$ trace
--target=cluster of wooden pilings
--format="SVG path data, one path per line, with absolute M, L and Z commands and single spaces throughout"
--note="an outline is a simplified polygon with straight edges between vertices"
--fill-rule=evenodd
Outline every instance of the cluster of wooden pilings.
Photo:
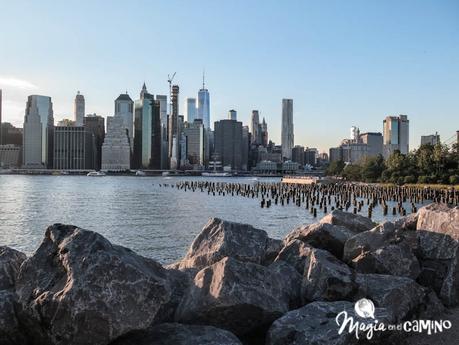
M 406 215 L 417 211 L 418 206 L 432 202 L 455 205 L 459 205 L 459 191 L 452 189 L 444 189 L 392 186 L 374 184 L 352 183 L 341 183 L 324 185 L 318 184 L 303 185 L 299 184 L 267 183 L 258 182 L 254 184 L 206 181 L 180 181 L 173 184 L 159 184 L 160 187 L 173 188 L 184 191 L 206 193 L 210 196 L 240 197 L 260 199 L 260 207 L 267 208 L 273 205 L 295 205 L 299 207 L 303 207 L 316 217 L 318 212 L 326 213 L 335 209 L 344 210 L 358 215 L 366 210 L 366 216 L 372 218 L 374 209 L 380 206 L 383 216 L 392 215 Z

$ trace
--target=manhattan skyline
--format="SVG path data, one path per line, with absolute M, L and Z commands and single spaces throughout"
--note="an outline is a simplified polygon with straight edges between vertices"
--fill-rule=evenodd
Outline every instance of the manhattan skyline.
M 39 94 L 52 97 L 56 122 L 64 118 L 73 118 L 73 101 L 78 90 L 85 96 L 86 113 L 96 113 L 105 117 L 114 115 L 114 98 L 126 91 L 135 100 L 144 81 L 152 94 L 168 94 L 167 74 L 177 72 L 175 83 L 180 86 L 180 111 L 184 116 L 186 98 L 196 98 L 202 85 L 202 71 L 206 70 L 206 86 L 210 94 L 211 123 L 226 118 L 229 109 L 235 109 L 239 120 L 248 125 L 253 110 L 258 110 L 268 123 L 270 138 L 280 145 L 281 139 L 282 98 L 294 99 L 293 116 L 295 144 L 317 148 L 321 151 L 327 151 L 349 135 L 349 128 L 354 125 L 364 131 L 382 131 L 385 116 L 405 114 L 410 118 L 410 149 L 419 147 L 421 136 L 438 132 L 444 141 L 452 136 L 459 125 L 459 83 L 459 3 L 452 1 L 417 1 L 369 3 L 362 1 L 316 3 L 291 1 L 285 4 L 270 2 L 235 2 L 230 4 L 206 2 L 193 6 L 185 2 L 150 3 L 137 1 L 127 7 L 121 2 L 100 2 L 96 4 L 81 0 L 71 11 L 63 4 L 45 1 L 29 3 L 3 3 L 0 15 L 0 35 L 2 46 L 0 57 L 0 87 L 3 91 L 3 121 L 22 127 L 28 95 Z M 144 44 L 145 37 L 151 37 L 155 43 L 150 47 Z M 20 26 L 14 18 L 21 18 Z

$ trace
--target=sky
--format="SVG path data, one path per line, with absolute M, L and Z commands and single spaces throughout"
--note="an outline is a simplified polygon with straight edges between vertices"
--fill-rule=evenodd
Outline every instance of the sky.
M 438 132 L 443 140 L 451 138 L 459 128 L 459 0 L 394 0 L 376 1 L 358 0 L 276 1 L 272 0 L 120 1 L 45 1 L 0 0 L 0 87 L 3 91 L 3 120 L 22 127 L 26 99 L 31 93 L 52 96 L 55 120 L 73 117 L 73 101 L 78 89 L 86 98 L 86 112 L 107 116 L 113 115 L 115 98 L 126 91 L 136 100 L 144 81 L 152 94 L 168 94 L 167 75 L 176 72 L 175 82 L 180 86 L 180 112 L 184 114 L 186 97 L 195 97 L 202 84 L 202 73 L 204 68 L 211 101 L 211 122 L 227 117 L 228 109 L 237 109 L 238 119 L 248 125 L 252 109 L 257 109 L 267 122 L 270 139 L 280 144 L 282 98 L 293 98 L 295 144 L 327 150 L 350 136 L 350 126 L 358 126 L 362 131 L 381 131 L 384 116 L 406 114 L 410 121 L 410 148 L 418 147 L 421 136 Z

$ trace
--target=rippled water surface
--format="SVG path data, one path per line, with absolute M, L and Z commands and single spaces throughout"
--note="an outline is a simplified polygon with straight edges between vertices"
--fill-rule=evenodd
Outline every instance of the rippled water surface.
M 154 258 L 163 263 L 169 263 L 182 257 L 195 236 L 210 217 L 218 217 L 228 220 L 248 223 L 267 231 L 271 237 L 281 238 L 297 225 L 316 221 L 304 207 L 274 205 L 270 208 L 260 208 L 260 200 L 240 197 L 220 196 L 210 196 L 206 193 L 178 190 L 174 188 L 160 188 L 159 184 L 174 183 L 180 180 L 198 180 L 202 178 L 108 176 L 100 178 L 81 176 L 36 176 L 2 175 L 0 179 L 0 245 L 7 245 L 31 254 L 39 245 L 47 226 L 54 223 L 63 223 L 72 224 L 101 233 L 114 243 L 129 247 L 142 255 Z M 211 180 L 241 183 L 255 183 L 255 178 L 222 178 Z M 374 214 L 375 220 L 381 220 L 380 208 L 376 208 Z M 266 182 L 279 181 L 275 179 L 258 179 Z

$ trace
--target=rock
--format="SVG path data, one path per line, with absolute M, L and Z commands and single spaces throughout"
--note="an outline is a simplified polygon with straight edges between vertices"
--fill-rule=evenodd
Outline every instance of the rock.
M 17 274 L 22 263 L 26 259 L 26 255 L 18 251 L 6 246 L 0 246 L 0 290 L 10 289 L 14 289 Z
M 453 207 L 443 204 L 434 203 L 421 208 L 418 212 L 417 230 L 426 230 L 448 235 L 455 240 L 459 240 L 459 207 Z
M 218 262 L 205 268 L 196 274 L 193 285 L 188 290 L 177 310 L 175 318 L 177 322 L 196 324 L 205 324 L 229 330 L 239 336 L 256 331 L 261 328 L 265 327 L 288 310 L 291 299 L 291 294 L 285 281 L 285 277 L 266 267 L 248 262 L 242 262 L 230 257 L 226 257 Z
M 417 226 L 418 217 L 418 213 L 413 213 L 409 215 L 395 220 L 394 224 L 396 228 L 397 229 L 402 230 L 415 231 Z
M 319 223 L 327 223 L 342 226 L 354 232 L 361 232 L 369 230 L 375 227 L 376 224 L 368 218 L 364 217 L 360 215 L 356 215 L 352 213 L 345 212 L 338 210 L 333 210 L 331 213 L 321 219 Z
M 261 264 L 270 257 L 275 256 L 276 248 L 279 248 L 280 243 L 270 239 L 265 231 L 254 228 L 250 225 L 224 221 L 217 218 L 212 218 L 205 226 L 201 232 L 194 240 L 184 259 L 179 262 L 176 267 L 180 269 L 194 268 L 199 270 L 215 263 L 226 257 L 231 257 L 241 261 Z
M 179 270 L 173 269 L 167 269 L 167 275 L 169 283 L 171 287 L 171 296 L 168 302 L 162 305 L 156 315 L 153 322 L 155 324 L 163 323 L 174 322 L 175 311 L 180 303 L 187 290 L 192 283 L 194 276 L 190 276 L 189 272 L 183 272 Z
M 277 261 L 268 266 L 268 267 L 274 276 L 281 276 L 284 281 L 285 291 L 288 292 L 289 304 L 289 309 L 293 309 L 298 308 L 301 304 L 301 293 L 302 275 L 298 273 L 296 269 L 288 263 L 281 261 Z
M 313 302 L 299 309 L 288 312 L 272 324 L 267 334 L 266 345 L 351 345 L 359 343 L 354 332 L 349 332 L 349 327 L 345 327 L 340 335 L 340 327 L 344 322 L 344 312 L 350 317 L 362 324 L 368 324 L 373 322 L 373 319 L 363 319 L 357 316 L 354 310 L 354 304 L 346 301 L 337 301 L 333 302 Z M 388 323 L 391 321 L 385 309 L 381 308 L 376 308 L 375 315 L 379 321 Z M 362 342 L 366 340 L 367 333 L 361 330 L 358 331 L 359 338 Z M 378 337 L 377 331 L 375 333 L 372 340 Z M 338 317 L 339 325 L 336 319 Z M 388 336 L 387 333 L 382 336 Z
M 309 258 L 314 248 L 302 241 L 295 239 L 285 245 L 279 253 L 274 262 L 282 261 L 286 262 L 292 266 L 302 275 L 303 275 L 306 266 L 309 267 Z
M 419 278 L 419 282 L 434 289 L 439 295 L 443 303 L 450 307 L 459 304 L 459 267 L 458 263 L 459 257 L 459 207 L 451 207 L 440 204 L 432 204 L 422 208 L 418 211 L 417 234 L 418 245 L 416 253 L 421 264 L 421 274 Z
M 354 273 L 349 267 L 327 251 L 313 248 L 309 261 L 309 267 L 305 267 L 302 283 L 302 300 L 303 304 L 309 301 L 330 301 L 343 300 L 349 298 L 354 294 L 356 287 L 354 280 Z
M 330 223 L 315 223 L 317 224 L 303 225 L 297 228 L 287 235 L 283 243 L 288 243 L 295 239 L 300 240 L 309 244 L 313 247 L 327 250 L 338 258 L 342 260 L 344 246 L 345 242 L 350 238 L 356 234 L 356 233 L 343 226 L 328 224 Z
M 242 345 L 238 338 L 228 331 L 209 326 L 195 325 L 187 325 L 176 323 L 164 323 L 155 326 L 146 331 L 139 331 L 126 335 L 109 345 L 198 345 Z
M 263 260 L 262 264 L 264 265 L 268 265 L 272 263 L 279 253 L 283 247 L 285 243 L 281 240 L 276 239 L 268 238 L 266 246 L 265 254 Z
M 410 278 L 376 274 L 361 274 L 357 273 L 355 281 L 358 285 L 358 291 L 354 297 L 355 301 L 361 298 L 368 298 L 372 300 L 376 307 L 385 308 L 390 314 L 393 319 L 399 322 L 418 312 L 418 309 L 425 297 L 425 289 Z
M 389 222 L 385 222 L 370 230 L 362 232 L 354 236 L 347 240 L 344 246 L 343 261 L 351 263 L 353 259 L 362 254 L 369 251 L 374 251 L 392 242 L 395 236 L 396 229 L 393 223 Z
M 166 270 L 155 261 L 137 255 L 129 249 L 119 246 L 113 245 L 101 235 L 69 225 L 56 224 L 47 228 L 44 240 L 36 252 L 22 264 L 16 284 L 16 290 L 21 308 L 18 317 L 31 338 L 38 344 L 106 344 L 129 331 L 145 329 L 149 326 L 162 306 L 169 302 L 172 294 Z
M 376 251 L 365 252 L 352 260 L 351 265 L 357 272 L 364 273 L 369 273 L 388 274 L 398 276 L 403 276 L 415 279 L 419 276 L 420 272 L 419 262 L 412 252 L 408 244 L 404 243 L 398 244 L 390 244 L 375 250 Z
M 15 309 L 16 296 L 14 292 L 5 290 L 0 290 L 0 344 L 7 345 L 26 344 L 27 340 L 24 335 L 20 328 L 19 323 L 16 316 Z

